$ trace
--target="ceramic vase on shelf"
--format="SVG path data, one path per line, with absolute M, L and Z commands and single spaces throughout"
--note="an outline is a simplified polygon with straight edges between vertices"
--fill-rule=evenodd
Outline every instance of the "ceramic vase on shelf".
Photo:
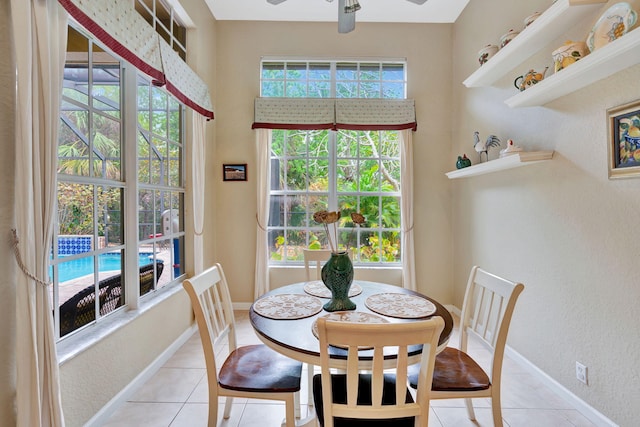
M 518 31 L 511 29 L 500 38 L 500 42 L 499 47 L 502 49 L 519 34 L 519 31 Z
M 499 48 L 495 45 L 487 45 L 478 52 L 478 60 L 481 66 L 485 63 L 498 52 Z
M 331 312 L 338 311 L 354 310 L 357 306 L 349 299 L 348 295 L 353 279 L 353 266 L 350 258 L 347 252 L 340 252 L 338 253 L 332 253 L 330 258 L 324 265 L 321 270 L 321 278 L 323 282 L 331 292 L 331 300 L 323 306 L 324 310 Z
M 567 41 L 564 45 L 552 52 L 552 56 L 554 63 L 554 72 L 560 71 L 589 54 L 588 48 L 585 42 L 577 42 Z

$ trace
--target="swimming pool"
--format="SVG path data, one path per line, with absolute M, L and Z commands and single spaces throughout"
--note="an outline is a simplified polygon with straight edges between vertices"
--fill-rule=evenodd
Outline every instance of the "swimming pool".
M 75 279 L 87 275 L 92 274 L 94 270 L 93 261 L 93 257 L 83 258 L 60 263 L 58 268 L 59 274 L 59 282 L 63 282 Z M 121 270 L 121 254 L 117 253 L 109 254 L 102 254 L 98 256 L 98 264 L 99 272 Z M 139 266 L 147 265 L 152 263 L 152 257 L 153 253 L 139 253 L 138 262 Z M 52 275 L 53 271 L 51 266 L 50 274 Z

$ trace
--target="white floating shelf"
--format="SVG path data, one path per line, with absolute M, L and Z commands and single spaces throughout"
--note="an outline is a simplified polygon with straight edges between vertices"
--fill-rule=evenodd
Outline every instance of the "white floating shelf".
M 640 63 L 640 27 L 616 40 L 602 47 L 557 73 L 547 77 L 537 84 L 513 96 L 505 101 L 508 106 L 515 107 L 540 106 L 587 86 L 633 65 Z
M 554 151 L 536 151 L 534 152 L 522 152 L 486 162 L 453 171 L 446 173 L 447 177 L 451 179 L 463 178 L 485 174 L 499 171 L 514 168 L 552 159 Z
M 475 87 L 490 86 L 499 79 L 566 32 L 570 28 L 601 8 L 605 0 L 557 0 L 533 22 L 463 82 L 466 87 Z

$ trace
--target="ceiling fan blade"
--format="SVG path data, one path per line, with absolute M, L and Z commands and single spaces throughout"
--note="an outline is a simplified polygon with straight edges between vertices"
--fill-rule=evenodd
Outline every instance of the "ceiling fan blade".
M 427 0 L 407 0 L 409 1 L 416 4 L 421 5 L 425 3 L 426 3 Z
M 345 13 L 345 6 L 346 0 L 339 0 L 338 5 L 338 33 L 347 33 L 353 31 L 355 28 L 355 13 Z
M 287 0 L 267 0 L 268 3 L 275 5 L 279 4 Z

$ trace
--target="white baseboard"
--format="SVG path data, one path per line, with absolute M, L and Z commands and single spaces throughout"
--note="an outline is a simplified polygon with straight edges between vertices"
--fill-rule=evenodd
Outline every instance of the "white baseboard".
M 555 392 L 564 399 L 579 412 L 597 426 L 602 427 L 619 427 L 619 426 L 588 404 L 574 394 L 515 350 L 507 345 L 505 349 L 505 354 L 525 369 L 525 370 L 538 379 L 546 386 Z M 448 310 L 459 318 L 461 314 L 461 310 L 453 305 L 445 305 Z
M 233 308 L 234 310 L 247 311 L 249 310 L 252 304 L 251 302 L 246 302 L 248 303 L 232 303 Z
M 512 348 L 506 345 L 505 354 L 518 363 L 527 371 L 538 379 L 574 407 L 578 411 L 597 426 L 602 427 L 619 427 L 619 426 L 570 391 Z
M 444 305 L 444 307 L 459 318 L 461 314 L 461 310 L 456 307 L 452 305 Z
M 119 408 L 145 383 L 156 373 L 197 330 L 197 326 L 195 323 L 183 333 L 162 353 L 102 408 L 86 423 L 84 427 L 97 427 L 103 425 L 114 412 Z

